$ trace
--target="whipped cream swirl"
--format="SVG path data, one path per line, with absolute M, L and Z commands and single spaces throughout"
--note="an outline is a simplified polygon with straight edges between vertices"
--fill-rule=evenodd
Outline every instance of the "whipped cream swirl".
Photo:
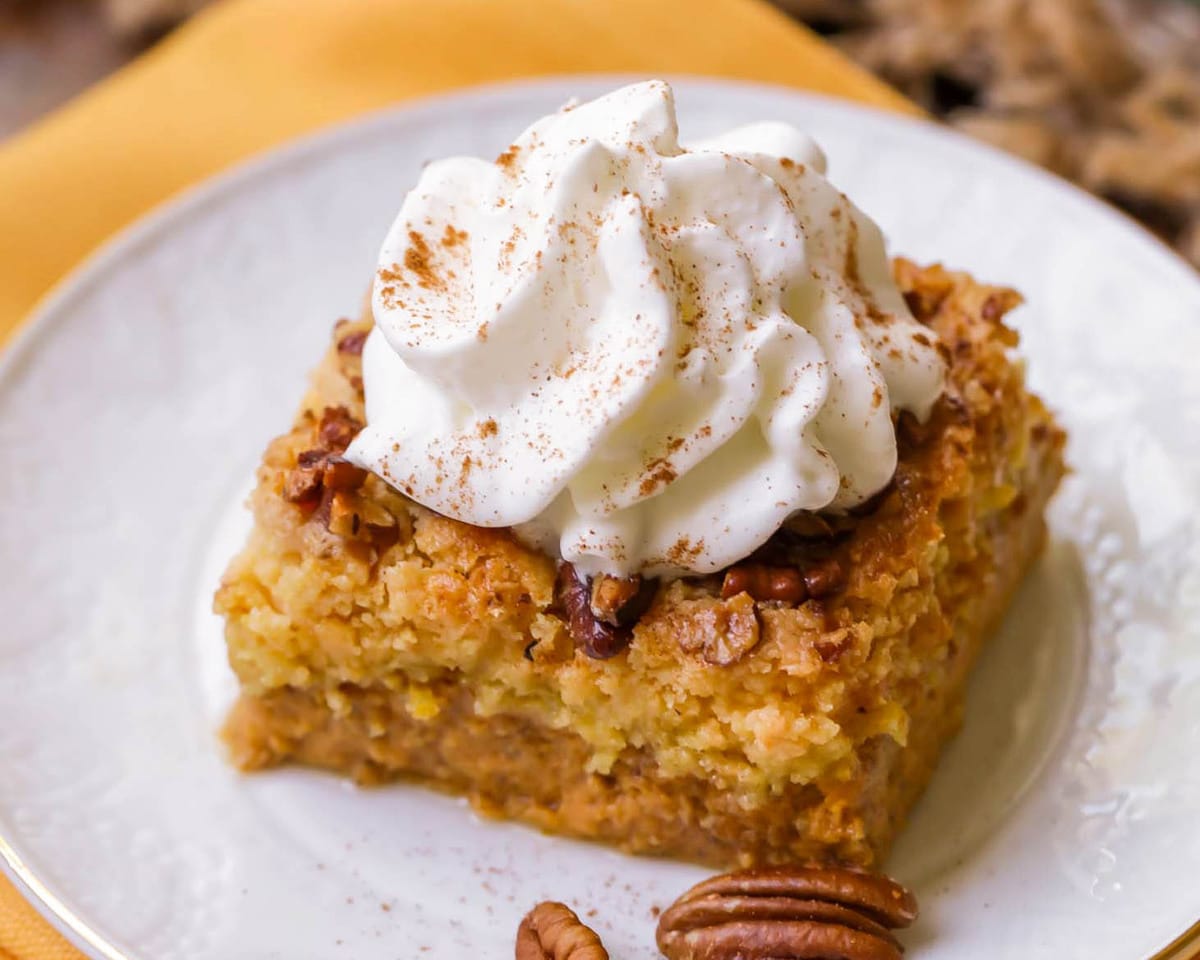
M 784 123 L 756 123 L 683 149 L 679 143 L 672 89 L 663 82 L 646 82 L 546 117 L 529 128 L 494 162 L 456 157 L 427 165 L 384 242 L 372 298 L 375 322 L 363 354 L 367 426 L 348 450 L 349 458 L 438 513 L 476 525 L 514 527 L 520 537 L 592 574 L 677 574 L 714 572 L 747 556 L 797 511 L 849 509 L 883 488 L 893 475 L 897 456 L 893 411 L 908 410 L 923 420 L 943 388 L 944 367 L 931 332 L 913 319 L 894 283 L 880 231 L 824 177 L 825 157 L 808 137 Z

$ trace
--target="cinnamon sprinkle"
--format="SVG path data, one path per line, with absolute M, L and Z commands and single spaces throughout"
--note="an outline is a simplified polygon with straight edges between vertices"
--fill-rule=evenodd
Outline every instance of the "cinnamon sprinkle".
M 668 485 L 677 478 L 677 473 L 666 459 L 659 458 L 650 462 L 646 466 L 647 471 L 639 485 L 639 495 L 644 498 L 651 496 L 660 487 Z
M 520 149 L 517 144 L 511 145 L 497 157 L 495 163 L 499 166 L 506 168 L 511 166 L 515 161 Z
M 423 235 L 414 230 L 410 230 L 408 234 L 410 245 L 405 254 L 404 265 L 408 271 L 416 276 L 418 285 L 426 289 L 443 289 L 445 285 L 443 280 L 433 271 L 431 251 Z

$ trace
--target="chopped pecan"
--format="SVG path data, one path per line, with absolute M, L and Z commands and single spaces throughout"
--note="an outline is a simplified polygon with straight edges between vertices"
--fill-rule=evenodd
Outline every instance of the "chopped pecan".
M 300 451 L 297 458 L 297 465 L 284 476 L 281 494 L 286 501 L 310 507 L 318 502 L 325 490 L 338 491 L 356 490 L 368 476 L 366 471 L 341 457 L 320 449 Z
M 621 578 L 601 575 L 592 580 L 590 590 L 590 609 L 594 616 L 609 625 L 621 627 L 632 626 L 641 616 L 652 602 L 656 588 L 655 581 L 644 579 L 640 576 Z
M 597 934 L 580 920 L 573 911 L 562 903 L 547 901 L 538 904 L 524 917 L 518 929 L 515 947 L 515 960 L 609 960 L 609 956 Z
M 927 324 L 933 318 L 952 291 L 952 286 L 948 284 L 940 287 L 926 286 L 920 289 L 911 289 L 904 292 L 903 296 L 910 311 L 919 322 Z
M 848 631 L 842 630 L 828 638 L 815 642 L 814 647 L 821 660 L 827 663 L 837 663 L 851 645 L 852 639 Z
M 349 413 L 346 407 L 338 405 L 324 408 L 317 428 L 321 448 L 332 453 L 342 454 L 364 425 Z
M 803 574 L 804 584 L 809 596 L 815 598 L 823 598 L 841 589 L 845 584 L 845 574 L 841 563 L 834 557 L 827 557 L 812 564 L 805 569 Z
M 756 647 L 761 633 L 754 601 L 749 594 L 740 593 L 715 605 L 709 600 L 694 609 L 677 631 L 679 646 L 689 653 L 699 653 L 708 664 L 724 667 L 734 664 Z
M 361 356 L 366 339 L 369 331 L 365 330 L 350 332 L 338 339 L 336 346 L 337 352 L 340 354 L 352 356 Z
M 722 584 L 721 597 L 727 599 L 743 592 L 747 593 L 756 601 L 779 601 L 796 605 L 807 599 L 808 593 L 803 576 L 794 568 L 745 563 L 730 568 L 726 573 Z
M 328 518 L 326 522 L 327 529 L 332 533 L 345 538 L 366 540 L 371 538 L 372 530 L 386 530 L 396 526 L 396 521 L 392 514 L 376 502 L 347 491 L 334 491 L 330 497 Z
M 322 468 L 318 466 L 298 466 L 290 471 L 285 475 L 282 489 L 282 497 L 289 502 L 299 504 L 313 504 L 319 499 L 322 488 Z
M 917 915 L 917 903 L 910 893 L 890 878 L 849 868 L 810 866 L 751 869 L 713 878 L 690 889 L 660 916 L 657 932 L 658 949 L 670 960 L 700 960 L 715 957 L 736 957 L 745 960 L 899 960 L 903 950 L 890 931 L 910 925 Z
M 591 608 L 591 592 L 587 583 L 579 578 L 572 564 L 564 562 L 559 566 L 556 584 L 557 599 L 566 614 L 569 632 L 576 646 L 584 649 L 588 656 L 598 659 L 606 659 L 618 654 L 629 645 L 632 630 L 628 627 L 618 627 L 604 622 L 596 617 Z
M 322 479 L 324 486 L 333 490 L 355 490 L 366 480 L 367 471 L 341 457 L 330 457 L 325 464 Z
M 304 468 L 323 466 L 330 455 L 329 452 L 322 449 L 308 449 L 300 452 L 297 456 L 297 463 L 299 467 Z

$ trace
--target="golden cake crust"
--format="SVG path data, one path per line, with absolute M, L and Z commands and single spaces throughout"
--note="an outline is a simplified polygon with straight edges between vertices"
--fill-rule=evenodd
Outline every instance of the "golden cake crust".
M 962 686 L 975 655 L 1041 545 L 1043 508 L 1061 476 L 1063 437 L 1010 355 L 1017 338 L 1001 319 L 1020 300 L 1014 292 L 978 284 L 965 275 L 897 262 L 896 275 L 917 317 L 937 332 L 949 360 L 949 386 L 926 425 L 900 418 L 900 463 L 893 484 L 864 510 L 828 525 L 810 518 L 774 538 L 753 560 L 803 571 L 824 564 L 842 574 L 828 595 L 798 603 L 755 599 L 745 592 L 723 598 L 721 576 L 659 583 L 625 650 L 608 659 L 594 659 L 576 645 L 555 587 L 556 564 L 503 531 L 476 528 L 430 513 L 374 477 L 351 477 L 345 490 L 304 490 L 312 472 L 301 468 L 346 424 L 362 418 L 359 348 L 370 321 L 340 324 L 292 429 L 268 447 L 251 501 L 256 523 L 246 548 L 230 565 L 215 604 L 226 620 L 229 657 L 244 692 L 225 729 L 234 762 L 247 769 L 293 760 L 345 771 L 366 782 L 413 774 L 470 796 L 479 808 L 561 832 L 721 865 L 816 857 L 870 864 L 884 853 L 959 720 Z

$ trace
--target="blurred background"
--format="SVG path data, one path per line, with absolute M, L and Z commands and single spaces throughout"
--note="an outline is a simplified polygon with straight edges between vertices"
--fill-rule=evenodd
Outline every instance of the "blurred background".
M 1200 3 L 1195 0 L 776 0 L 779 5 L 948 124 L 1066 176 L 1138 218 L 1200 268 Z M 4 139 L 152 45 L 205 5 L 206 0 L 0 0 L 0 139 Z

